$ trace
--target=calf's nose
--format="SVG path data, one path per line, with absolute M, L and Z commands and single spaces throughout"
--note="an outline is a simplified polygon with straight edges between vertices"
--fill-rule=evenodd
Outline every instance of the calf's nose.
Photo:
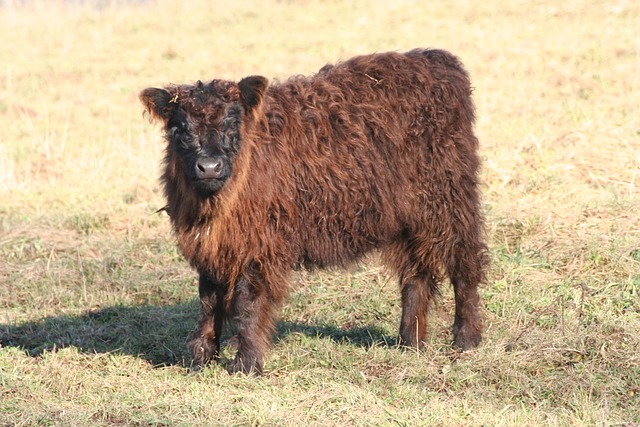
M 195 174 L 198 179 L 221 179 L 224 175 L 224 163 L 222 159 L 213 157 L 209 157 L 207 158 L 203 158 L 198 160 L 195 165 Z

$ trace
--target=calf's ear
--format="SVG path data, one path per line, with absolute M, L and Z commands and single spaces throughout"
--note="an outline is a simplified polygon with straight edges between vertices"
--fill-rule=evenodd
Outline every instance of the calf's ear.
M 262 101 L 263 97 L 268 85 L 268 79 L 262 76 L 250 76 L 241 80 L 238 84 L 241 100 L 246 111 L 249 112 L 258 107 Z
M 174 103 L 169 92 L 164 89 L 154 88 L 147 88 L 140 93 L 139 98 L 146 109 L 151 115 L 153 119 L 159 119 L 165 122 L 169 120 L 170 115 L 174 105 Z

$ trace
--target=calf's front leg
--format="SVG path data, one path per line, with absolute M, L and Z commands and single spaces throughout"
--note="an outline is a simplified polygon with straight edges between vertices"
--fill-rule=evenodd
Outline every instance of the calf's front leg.
M 243 277 L 234 286 L 232 305 L 233 315 L 238 331 L 238 349 L 234 360 L 229 367 L 229 371 L 260 375 L 263 371 L 264 355 L 270 346 L 272 333 L 274 329 L 273 318 L 273 312 L 278 302 L 267 291 L 268 287 L 261 283 L 253 284 Z
M 220 356 L 220 337 L 225 315 L 224 306 L 224 291 L 223 284 L 216 280 L 206 273 L 200 271 L 199 286 L 199 292 L 201 308 L 201 312 L 197 327 L 187 345 L 192 358 L 192 364 L 197 367 L 205 365 L 211 361 L 217 361 Z

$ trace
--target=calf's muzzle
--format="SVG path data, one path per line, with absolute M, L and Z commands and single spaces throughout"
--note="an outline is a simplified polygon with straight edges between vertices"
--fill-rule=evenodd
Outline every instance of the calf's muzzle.
M 218 157 L 206 157 L 198 160 L 195 164 L 195 174 L 196 178 L 200 180 L 215 179 L 221 179 L 226 177 L 226 169 L 225 164 L 222 158 Z

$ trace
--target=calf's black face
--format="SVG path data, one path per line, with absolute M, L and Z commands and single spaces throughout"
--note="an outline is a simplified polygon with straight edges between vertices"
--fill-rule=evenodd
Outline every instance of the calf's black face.
M 238 84 L 217 79 L 205 85 L 199 81 L 194 85 L 170 86 L 164 89 L 154 88 L 145 89 L 140 95 L 140 99 L 152 117 L 164 122 L 165 136 L 174 163 L 173 167 L 179 171 L 194 190 L 204 197 L 208 197 L 216 195 L 231 176 L 233 171 L 233 161 L 240 150 L 242 138 L 241 124 L 252 117 L 253 110 L 259 106 L 268 83 L 264 77 L 252 76 L 241 80 Z

